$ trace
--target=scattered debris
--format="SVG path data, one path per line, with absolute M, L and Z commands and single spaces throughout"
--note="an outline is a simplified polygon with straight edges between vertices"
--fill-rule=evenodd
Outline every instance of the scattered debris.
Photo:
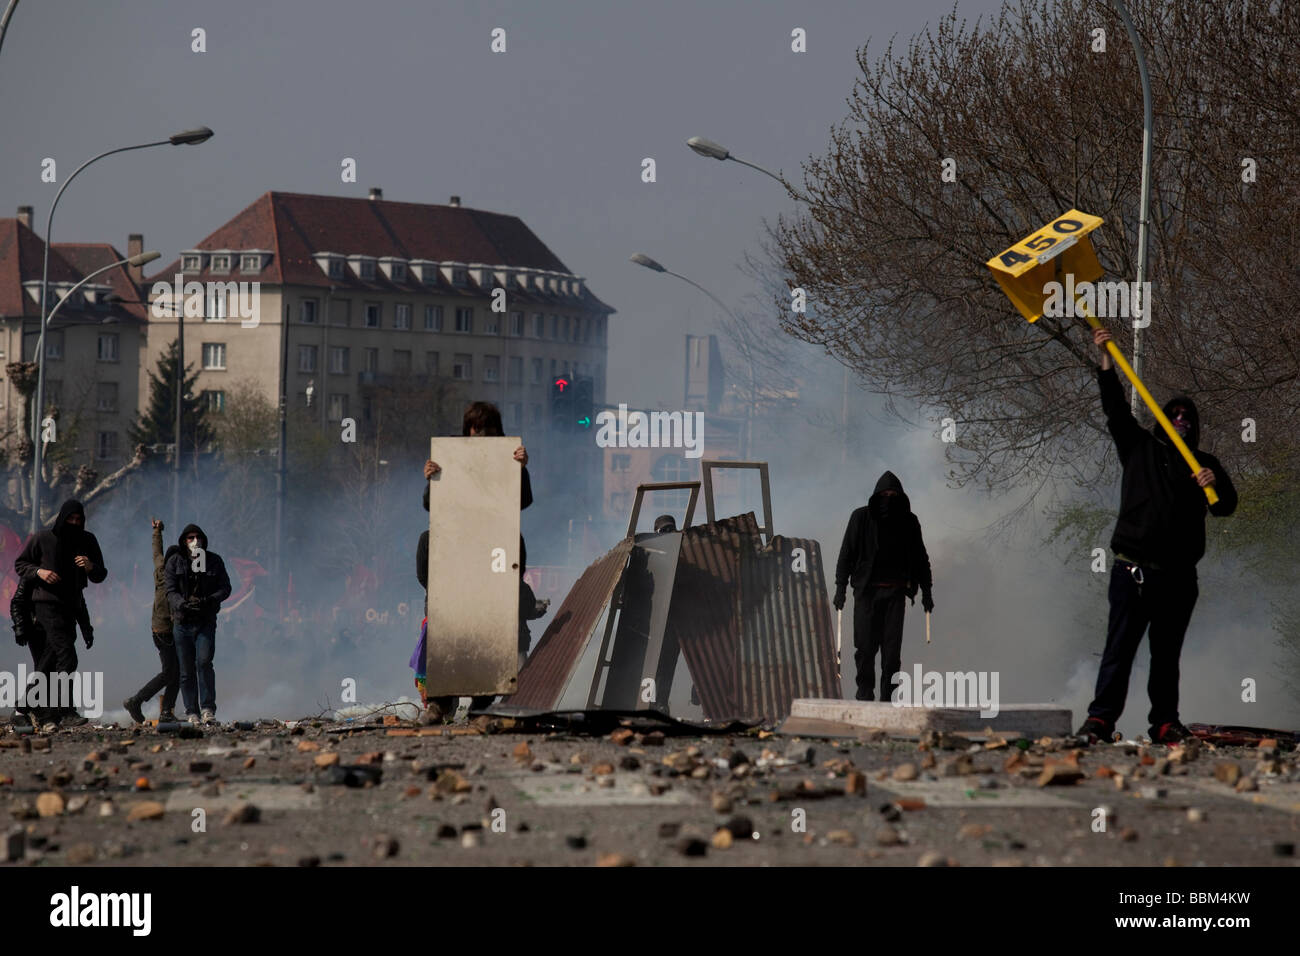
M 163 804 L 156 801 L 141 801 L 132 805 L 127 815 L 127 821 L 132 822 L 144 820 L 157 820 L 162 819 L 165 813 L 165 808 Z
M 48 791 L 40 794 L 36 800 L 36 811 L 43 818 L 63 815 L 66 803 L 62 794 L 54 791 Z

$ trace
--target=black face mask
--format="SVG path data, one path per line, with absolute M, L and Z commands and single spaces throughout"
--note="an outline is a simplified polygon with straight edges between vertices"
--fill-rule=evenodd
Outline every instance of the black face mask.
M 899 508 L 894 497 L 889 495 L 880 495 L 877 501 L 877 510 L 878 514 L 881 519 L 887 519 L 892 517 L 898 513 Z

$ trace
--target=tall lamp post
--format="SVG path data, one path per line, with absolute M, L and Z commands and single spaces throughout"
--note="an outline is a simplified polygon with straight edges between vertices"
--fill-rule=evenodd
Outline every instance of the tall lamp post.
M 57 315 L 61 307 L 72 298 L 79 289 L 101 274 L 122 266 L 140 267 L 159 258 L 161 253 L 154 251 L 147 251 L 106 265 L 88 274 L 75 284 L 54 306 L 49 315 L 44 318 L 38 343 L 39 355 L 38 367 L 43 370 L 45 357 L 43 346 L 45 329 Z M 33 479 L 33 535 L 39 527 L 39 511 L 40 463 L 42 459 L 43 444 L 40 425 L 43 420 L 43 408 L 39 404 L 35 407 L 34 414 L 38 427 L 34 442 L 33 459 L 37 464 Z
M 1112 0 L 1133 46 L 1138 66 L 1143 98 L 1143 135 L 1139 227 L 1136 273 L 1136 286 L 1141 307 L 1133 325 L 1133 368 L 1135 376 L 1140 378 L 1142 372 L 1141 351 L 1141 331 L 1150 324 L 1150 303 L 1145 293 L 1146 262 L 1150 197 L 1150 179 L 1153 114 L 1151 87 L 1146 61 L 1140 39 L 1123 0 Z M 1143 406 L 1137 388 L 1131 391 L 1131 409 L 1136 416 Z
M 670 275 L 683 281 L 705 294 L 735 322 L 738 329 L 742 328 L 743 324 L 737 315 L 715 295 L 707 289 L 687 277 L 669 270 L 650 257 L 640 253 L 630 256 L 630 261 L 653 271 Z M 749 365 L 751 384 L 750 401 L 747 405 L 747 417 L 742 457 L 747 460 L 752 448 L 752 433 L 753 407 L 757 400 L 755 375 L 752 356 Z
M 40 440 L 40 424 L 43 411 L 45 365 L 44 342 L 48 316 L 47 312 L 49 259 L 52 240 L 52 220 L 59 201 L 64 192 L 79 173 L 98 160 L 118 153 L 165 145 L 201 144 L 213 135 L 212 129 L 203 127 L 171 135 L 168 139 L 109 150 L 87 160 L 70 175 L 57 192 L 49 211 L 44 239 L 44 249 L 40 301 L 41 325 L 37 346 L 38 354 L 38 378 L 35 403 L 33 407 L 32 438 L 34 448 L 32 486 L 32 513 L 29 531 L 34 535 L 39 527 L 42 465 L 42 452 Z
M 728 149 L 713 141 L 697 136 L 687 140 L 688 147 L 701 156 L 722 161 L 730 160 L 758 171 L 778 182 L 792 197 L 809 206 L 818 205 L 809 196 L 796 188 L 781 175 L 762 166 L 739 158 L 730 153 Z M 842 445 L 842 465 L 847 464 L 848 435 L 848 423 L 847 418 L 848 408 L 849 374 L 848 365 L 843 366 L 842 407 L 842 423 L 844 434 Z

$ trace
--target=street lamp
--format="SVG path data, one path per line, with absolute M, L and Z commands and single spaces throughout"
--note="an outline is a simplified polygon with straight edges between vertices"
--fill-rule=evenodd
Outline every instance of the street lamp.
M 735 313 L 712 292 L 685 276 L 669 270 L 655 260 L 641 253 L 636 253 L 629 257 L 629 261 L 653 271 L 673 276 L 685 282 L 705 294 L 727 314 L 735 324 L 738 333 L 743 337 L 744 324 Z M 753 405 L 757 402 L 754 363 L 751 355 L 749 363 L 751 383 L 750 401 L 747 405 L 747 415 L 746 430 L 742 458 L 748 459 L 752 437 Z
M 106 265 L 88 274 L 73 286 L 55 305 L 43 321 L 38 340 L 38 383 L 42 381 L 45 358 L 44 339 L 46 328 L 54 319 L 63 305 L 70 300 L 79 289 L 101 274 L 122 266 L 138 267 L 160 258 L 160 252 L 148 251 Z M 33 512 L 32 525 L 32 534 L 38 531 L 42 452 L 40 426 L 43 421 L 43 391 L 38 384 L 37 403 L 34 407 L 33 417 L 37 426 L 34 436 L 33 458 L 34 462 L 32 501 Z M 107 323 L 111 319 L 106 319 L 97 325 Z
M 1142 89 L 1144 114 L 1139 229 L 1136 271 L 1136 286 L 1141 304 L 1140 315 L 1135 319 L 1133 327 L 1133 368 L 1135 377 L 1140 379 L 1142 367 L 1140 350 L 1142 329 L 1150 325 L 1150 303 L 1145 293 L 1146 256 L 1150 198 L 1150 179 L 1153 114 L 1151 87 L 1146 61 L 1139 37 L 1123 0 L 1111 0 L 1124 25 L 1135 52 Z M 1141 406 L 1140 396 L 1136 387 L 1130 395 L 1132 412 L 1137 415 Z
M 782 176 L 754 163 L 735 157 L 724 147 L 717 143 L 699 136 L 687 140 L 688 147 L 701 156 L 724 161 L 729 159 L 756 170 L 777 181 L 793 197 L 809 206 L 819 205 L 804 193 L 797 189 Z M 848 435 L 849 435 L 847 417 L 849 382 L 849 365 L 844 364 L 843 369 L 842 422 L 844 433 L 844 440 L 842 446 L 842 465 L 847 464 Z
M 48 317 L 47 313 L 49 257 L 52 241 L 52 220 L 62 194 L 79 173 L 98 160 L 117 153 L 165 145 L 201 144 L 213 135 L 213 131 L 205 126 L 174 134 L 165 140 L 112 149 L 87 160 L 70 175 L 57 192 L 49 211 L 44 239 L 44 249 L 40 301 L 41 322 L 38 343 L 38 378 L 32 426 L 32 437 L 34 449 L 34 463 L 32 483 L 32 513 L 29 531 L 34 535 L 39 527 L 40 483 L 42 454 L 39 438 L 39 429 L 44 396 L 44 377 L 45 369 L 44 338 Z

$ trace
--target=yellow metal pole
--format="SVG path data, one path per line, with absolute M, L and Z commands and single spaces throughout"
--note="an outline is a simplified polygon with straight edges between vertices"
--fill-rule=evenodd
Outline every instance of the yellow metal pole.
M 1124 373 L 1170 439 L 1194 473 L 1199 472 L 1202 467 L 1154 398 L 1138 377 L 1113 340 L 1106 343 L 1108 353 L 1118 368 Z M 1093 329 L 1103 328 L 1100 321 L 1088 310 L 1082 299 L 1077 299 L 1075 305 Z M 1216 504 L 1219 499 L 1212 485 L 1202 488 L 1210 504 Z

